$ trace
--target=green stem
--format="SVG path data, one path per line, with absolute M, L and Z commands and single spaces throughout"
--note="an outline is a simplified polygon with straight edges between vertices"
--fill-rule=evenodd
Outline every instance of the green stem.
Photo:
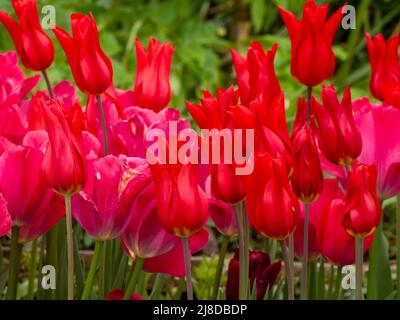
M 65 199 L 66 219 L 67 244 L 67 272 L 68 282 L 67 280 L 68 288 L 68 300 L 74 300 L 74 254 L 73 235 L 72 222 L 71 199 L 71 195 L 64 195 Z
M 18 243 L 19 231 L 19 227 L 15 226 L 12 228 L 11 243 L 10 262 L 9 266 L 8 281 L 8 287 L 6 297 L 7 300 L 16 300 L 17 296 L 18 282 L 19 273 L 20 269 L 20 261 L 22 250 L 23 244 Z
M 185 266 L 185 274 L 186 282 L 187 296 L 187 300 L 193 300 L 193 287 L 192 282 L 191 261 L 191 254 L 189 246 L 189 241 L 188 237 L 184 237 L 183 239 L 182 237 L 183 245 L 184 256 Z
M 290 264 L 288 253 L 284 240 L 280 240 L 280 241 L 284 263 L 285 270 L 287 283 L 288 291 L 288 299 L 290 300 L 294 300 L 294 291 L 293 274 L 291 269 Z
M 356 300 L 362 300 L 362 291 L 363 271 L 363 238 L 357 237 L 355 238 L 356 244 L 356 297 L 355 295 Z
M 87 278 L 85 284 L 81 300 L 88 300 L 90 297 L 98 265 L 100 256 L 101 252 L 102 254 L 103 246 L 104 242 L 99 240 L 97 241 L 96 241 L 94 253 L 92 257 L 90 266 Z
M 234 208 L 238 231 L 239 249 L 239 300 L 246 300 L 247 298 L 246 281 L 248 277 L 248 273 L 246 276 L 245 255 L 244 234 L 243 230 L 242 209 L 242 203 L 238 203 Z
M 34 296 L 34 283 L 36 271 L 37 249 L 37 239 L 36 239 L 32 241 L 32 248 L 31 248 L 30 265 L 29 281 L 28 290 L 28 294 L 27 298 L 28 300 L 32 300 Z
M 42 73 L 46 83 L 47 89 L 48 87 L 48 92 L 51 98 L 54 98 L 55 97 L 54 94 L 49 78 L 46 70 L 43 70 Z
M 310 204 L 306 203 L 304 212 L 305 214 L 304 219 L 303 240 L 303 253 L 302 264 L 301 285 L 301 294 L 300 299 L 303 300 L 307 300 L 307 286 L 308 278 L 307 280 L 308 272 L 308 238 L 309 216 L 309 205 Z
M 58 227 L 56 224 L 46 235 L 46 262 L 47 264 L 53 266 L 57 271 L 58 269 L 58 257 L 57 259 L 58 253 L 57 247 L 58 243 Z M 46 290 L 45 293 L 47 298 L 50 299 L 54 299 L 55 295 L 55 290 Z
M 312 87 L 307 87 L 307 95 L 306 99 L 307 103 L 307 122 L 310 123 L 311 119 L 312 112 L 311 109 L 311 105 L 312 91 Z
M 139 278 L 140 274 L 141 273 L 144 261 L 145 260 L 141 258 L 137 258 L 134 268 L 124 295 L 124 300 L 129 300 L 131 295 L 134 291 Z
M 247 215 L 244 209 L 244 202 L 242 202 L 242 211 L 243 227 L 244 247 L 244 253 L 245 273 L 246 277 L 245 278 L 245 287 L 246 299 L 248 299 L 250 291 L 249 286 L 249 273 L 250 275 L 249 268 L 250 268 L 249 263 L 249 249 L 250 235 L 250 231 L 248 219 Z
M 162 291 L 165 281 L 166 276 L 164 274 L 160 273 L 159 272 L 156 276 L 153 286 L 153 288 L 150 296 L 150 300 L 159 300 L 160 294 L 161 296 Z
M 100 94 L 98 97 L 97 95 L 97 100 L 100 116 L 101 123 L 102 127 L 103 138 L 104 148 L 104 156 L 108 155 L 109 153 L 108 141 L 107 126 L 104 110 Z
M 338 300 L 340 299 L 341 289 L 341 284 L 343 276 L 342 275 L 342 266 L 338 266 L 337 269 L 336 277 L 335 282 L 335 288 L 333 296 L 333 299 Z
M 222 242 L 220 251 L 219 256 L 217 268 L 215 276 L 213 291 L 211 299 L 216 300 L 218 296 L 219 287 L 222 273 L 226 254 L 229 243 L 229 236 L 224 236 Z
M 396 219 L 396 297 L 399 301 L 400 299 L 400 193 L 397 197 Z

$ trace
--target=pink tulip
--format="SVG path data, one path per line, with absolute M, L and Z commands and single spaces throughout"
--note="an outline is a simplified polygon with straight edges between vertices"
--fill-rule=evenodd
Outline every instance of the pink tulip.
M 10 231 L 12 225 L 12 221 L 10 215 L 8 211 L 7 204 L 6 200 L 5 200 L 3 195 L 0 192 L 0 237 L 4 235 Z

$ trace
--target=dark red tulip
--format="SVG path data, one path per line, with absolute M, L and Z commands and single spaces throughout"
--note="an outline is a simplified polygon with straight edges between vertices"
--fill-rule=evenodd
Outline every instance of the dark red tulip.
M 318 136 L 318 144 L 321 151 L 327 160 L 335 164 L 346 165 L 350 165 L 352 161 L 360 155 L 362 148 L 362 141 L 360 133 L 355 123 L 353 113 L 351 95 L 349 86 L 346 88 L 341 102 L 339 102 L 338 98 L 333 86 L 324 86 L 321 93 L 323 105 L 319 104 L 315 99 L 312 99 L 311 107 L 316 119 L 318 126 L 317 132 Z
M 15 12 L 18 18 L 18 22 L 6 13 L 0 10 L 0 21 L 5 27 L 12 38 L 19 56 L 24 66 L 29 69 L 37 71 L 42 71 L 46 69 L 52 64 L 54 57 L 54 47 L 48 35 L 43 30 L 39 18 L 36 2 L 36 0 L 11 0 Z
M 47 130 L 49 137 L 49 144 L 47 148 L 43 162 L 42 169 L 43 174 L 49 185 L 56 191 L 62 194 L 71 195 L 80 191 L 83 187 L 86 181 L 86 171 L 81 133 L 74 134 L 66 119 L 61 104 L 56 100 L 42 100 L 41 107 Z
M 54 27 L 53 31 L 58 39 L 67 57 L 73 75 L 76 83 L 80 90 L 87 94 L 95 95 L 99 95 L 103 93 L 112 85 L 113 71 L 111 60 L 107 57 L 101 48 L 96 22 L 92 14 L 87 15 L 79 14 L 71 14 L 71 21 L 72 37 L 64 30 L 58 27 Z
M 137 59 L 136 68 L 136 76 L 133 97 L 133 101 L 135 105 L 158 112 L 168 105 L 172 96 L 170 84 L 170 76 L 172 60 L 174 49 L 170 43 L 162 44 L 157 40 L 153 38 L 150 38 L 147 51 L 140 41 L 136 39 L 136 55 Z
M 279 261 L 271 263 L 269 256 L 267 254 L 260 251 L 249 251 L 249 283 L 251 290 L 255 290 L 254 286 L 256 286 L 256 300 L 263 300 L 267 290 L 270 290 L 275 282 L 281 270 L 281 262 Z M 237 250 L 234 256 L 230 261 L 228 268 L 228 274 L 226 288 L 226 298 L 229 300 L 239 300 L 239 255 Z
M 317 6 L 314 0 L 307 0 L 304 6 L 301 20 L 299 20 L 290 12 L 278 6 L 282 18 L 287 28 L 291 42 L 291 72 L 294 77 L 306 86 L 310 87 L 315 86 L 327 79 L 333 74 L 336 62 L 332 46 L 335 34 L 342 18 L 341 7 L 327 20 L 328 9 L 328 5 Z
M 371 71 L 370 90 L 374 97 L 396 108 L 400 108 L 400 65 L 398 53 L 400 34 L 398 34 L 386 41 L 385 40 L 382 34 L 378 34 L 374 39 L 367 32 L 366 38 L 371 67 Z
M 281 92 L 280 86 L 274 70 L 274 60 L 278 46 L 275 44 L 270 50 L 264 51 L 264 49 L 260 43 L 256 41 L 250 43 L 246 58 L 242 57 L 240 54 L 233 50 L 231 52 L 240 93 L 241 104 L 247 106 L 262 93 L 270 104 Z
M 380 202 L 376 194 L 376 182 L 377 174 L 375 165 L 370 165 L 358 164 L 354 166 L 349 174 L 347 185 L 347 190 L 345 204 L 345 214 L 343 218 L 343 226 L 350 235 L 363 238 L 373 233 L 381 221 L 382 209 Z
M 125 293 L 123 290 L 117 289 L 113 289 L 105 298 L 105 300 L 123 300 Z M 131 294 L 130 300 L 145 300 L 145 298 L 139 294 L 135 292 Z
M 297 198 L 290 187 L 287 175 L 287 170 L 280 158 L 275 159 L 267 154 L 254 153 L 254 170 L 251 175 L 247 177 L 246 194 L 247 194 L 246 203 L 249 220 L 256 230 L 268 237 L 281 240 L 286 239 L 296 228 L 300 213 L 300 206 Z

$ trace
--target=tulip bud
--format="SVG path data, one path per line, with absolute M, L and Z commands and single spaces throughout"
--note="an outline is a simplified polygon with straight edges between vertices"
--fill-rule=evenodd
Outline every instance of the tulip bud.
M 311 102 L 311 107 L 316 119 L 318 126 L 317 131 L 319 148 L 327 160 L 335 164 L 346 165 L 350 165 L 352 161 L 360 155 L 362 148 L 362 141 L 360 133 L 355 124 L 352 107 L 351 95 L 349 86 L 345 90 L 340 104 L 333 86 L 324 86 L 322 90 L 322 94 L 323 105 L 319 104 L 314 98 Z
M 19 56 L 24 66 L 29 69 L 36 71 L 42 71 L 46 69 L 52 64 L 54 57 L 54 47 L 48 35 L 43 30 L 40 23 L 36 2 L 36 0 L 11 0 L 12 4 L 19 21 L 15 21 L 12 17 L 0 10 L 0 21 L 8 31 L 14 43 Z
M 291 42 L 291 73 L 295 78 L 308 87 L 316 86 L 328 78 L 333 74 L 336 62 L 332 46 L 335 34 L 339 26 L 342 16 L 342 8 L 339 8 L 327 21 L 328 5 L 317 6 L 314 0 L 307 0 L 304 6 L 301 20 L 300 21 L 290 12 L 278 6 L 280 14 L 287 28 Z
M 345 203 L 345 213 L 342 220 L 343 226 L 350 235 L 363 238 L 373 233 L 381 221 L 382 209 L 380 202 L 376 194 L 376 165 L 371 165 L 357 164 L 349 174 L 347 185 L 347 191 Z
M 87 15 L 79 14 L 71 14 L 71 21 L 72 37 L 64 30 L 58 27 L 54 27 L 53 31 L 58 39 L 67 57 L 73 75 L 76 83 L 80 90 L 87 94 L 95 95 L 99 95 L 103 93 L 112 85 L 113 71 L 111 60 L 107 57 L 101 48 L 96 22 L 92 14 Z

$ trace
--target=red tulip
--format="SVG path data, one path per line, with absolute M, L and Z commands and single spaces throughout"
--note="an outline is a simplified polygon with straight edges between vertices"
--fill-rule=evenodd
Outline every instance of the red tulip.
M 48 101 L 42 100 L 41 106 L 49 137 L 49 144 L 44 157 L 42 168 L 43 174 L 49 185 L 56 191 L 63 194 L 71 195 L 80 191 L 84 185 L 86 180 L 86 173 L 85 162 L 83 152 L 81 133 L 75 134 L 72 131 L 63 113 L 62 107 L 57 100 L 50 100 Z
M 300 213 L 300 205 L 295 195 L 290 187 L 287 175 L 287 170 L 280 158 L 275 159 L 267 154 L 263 154 L 255 153 L 254 160 L 254 170 L 252 175 L 248 176 L 246 188 L 247 200 L 246 198 L 247 211 L 251 224 L 260 232 L 264 235 L 271 238 L 282 240 L 287 238 L 296 228 Z
M 256 290 L 256 296 L 257 300 L 263 300 L 265 295 L 266 291 L 271 289 L 279 274 L 281 269 L 281 262 L 278 261 L 272 264 L 268 255 L 260 251 L 249 251 L 249 282 L 251 290 L 254 290 L 254 285 Z M 239 255 L 237 250 L 234 256 L 230 261 L 228 268 L 228 274 L 226 288 L 226 298 L 229 300 L 239 300 Z
M 26 242 L 35 239 L 49 230 L 61 219 L 64 214 L 63 200 L 49 188 L 41 175 L 41 168 L 44 157 L 43 152 L 30 146 L 19 146 L 5 151 L 0 158 L 0 189 L 7 203 L 8 210 L 13 221 L 13 225 L 20 227 L 19 242 Z
M 347 185 L 347 189 L 345 205 L 345 214 L 343 218 L 343 226 L 350 235 L 363 238 L 373 233 L 381 221 L 382 211 L 381 205 L 376 193 L 376 165 L 369 165 L 359 164 L 354 166 L 349 174 Z
M 125 293 L 123 290 L 117 289 L 113 289 L 105 298 L 105 300 L 123 300 Z M 145 298 L 139 294 L 134 292 L 131 296 L 130 299 L 131 300 L 145 300 Z
M 7 202 L 4 198 L 3 194 L 1 192 L 0 195 L 0 237 L 6 234 L 10 231 L 12 225 L 12 221 L 7 207 Z
M 398 52 L 400 34 L 398 34 L 386 41 L 381 33 L 374 38 L 371 38 L 367 32 L 366 37 L 367 45 L 371 66 L 371 71 L 370 90 L 374 97 L 396 108 L 400 108 L 400 66 Z
M 162 44 L 154 38 L 150 38 L 147 51 L 141 43 L 137 39 L 135 43 L 137 60 L 136 75 L 133 99 L 135 105 L 158 112 L 168 105 L 172 96 L 170 84 L 170 76 L 172 60 L 174 49 L 170 43 Z
M 101 48 L 96 22 L 92 14 L 87 15 L 79 14 L 71 14 L 71 21 L 72 37 L 63 29 L 56 27 L 52 29 L 64 50 L 71 68 L 75 81 L 80 90 L 87 94 L 95 95 L 99 95 L 105 92 L 112 83 L 113 71 L 111 60 L 105 54 Z
M 19 56 L 24 66 L 29 69 L 37 71 L 42 71 L 46 69 L 52 64 L 54 57 L 54 47 L 49 37 L 43 30 L 40 23 L 36 2 L 35 0 L 11 0 L 15 12 L 18 18 L 18 22 L 6 13 L 0 10 L 0 21 L 8 31 L 14 43 Z
M 323 105 L 321 105 L 314 99 L 312 99 L 311 107 L 318 124 L 318 142 L 320 149 L 327 160 L 335 164 L 346 165 L 350 165 L 352 161 L 360 155 L 362 148 L 362 141 L 360 133 L 354 121 L 350 89 L 348 86 L 345 90 L 340 104 L 333 86 L 325 86 L 322 90 L 322 94 Z
M 316 227 L 316 236 L 318 247 L 324 259 L 332 263 L 343 266 L 353 264 L 355 260 L 355 238 L 349 235 L 343 227 L 342 222 L 345 212 L 345 197 L 342 190 L 339 186 L 338 181 L 334 179 L 326 179 L 324 183 L 324 188 L 319 198 L 314 202 L 310 204 L 310 212 L 317 212 Z M 372 243 L 373 234 L 365 239 L 363 248 L 365 253 L 369 248 Z
M 278 6 L 282 18 L 287 28 L 291 42 L 291 73 L 295 78 L 308 87 L 316 86 L 328 78 L 333 74 L 336 62 L 332 46 L 335 34 L 339 26 L 342 16 L 342 8 L 338 9 L 327 21 L 328 5 L 317 6 L 314 0 L 307 0 L 304 6 L 302 17 L 300 21 L 290 12 Z
M 275 74 L 274 65 L 274 59 L 278 47 L 276 43 L 270 50 L 265 51 L 260 43 L 256 41 L 250 43 L 246 58 L 243 57 L 235 51 L 231 50 L 232 57 L 237 78 L 241 100 L 241 104 L 247 106 L 262 93 L 270 104 L 281 92 L 279 82 Z
M 300 127 L 300 123 L 296 123 L 299 128 L 294 128 L 292 138 L 294 153 L 294 165 L 291 177 L 291 184 L 294 192 L 300 200 L 306 203 L 312 202 L 318 197 L 322 190 L 323 182 L 323 176 L 318 152 L 310 124 L 304 123 Z M 300 118 L 306 106 L 304 100 L 299 100 L 298 110 L 296 118 L 297 122 L 301 122 Z

